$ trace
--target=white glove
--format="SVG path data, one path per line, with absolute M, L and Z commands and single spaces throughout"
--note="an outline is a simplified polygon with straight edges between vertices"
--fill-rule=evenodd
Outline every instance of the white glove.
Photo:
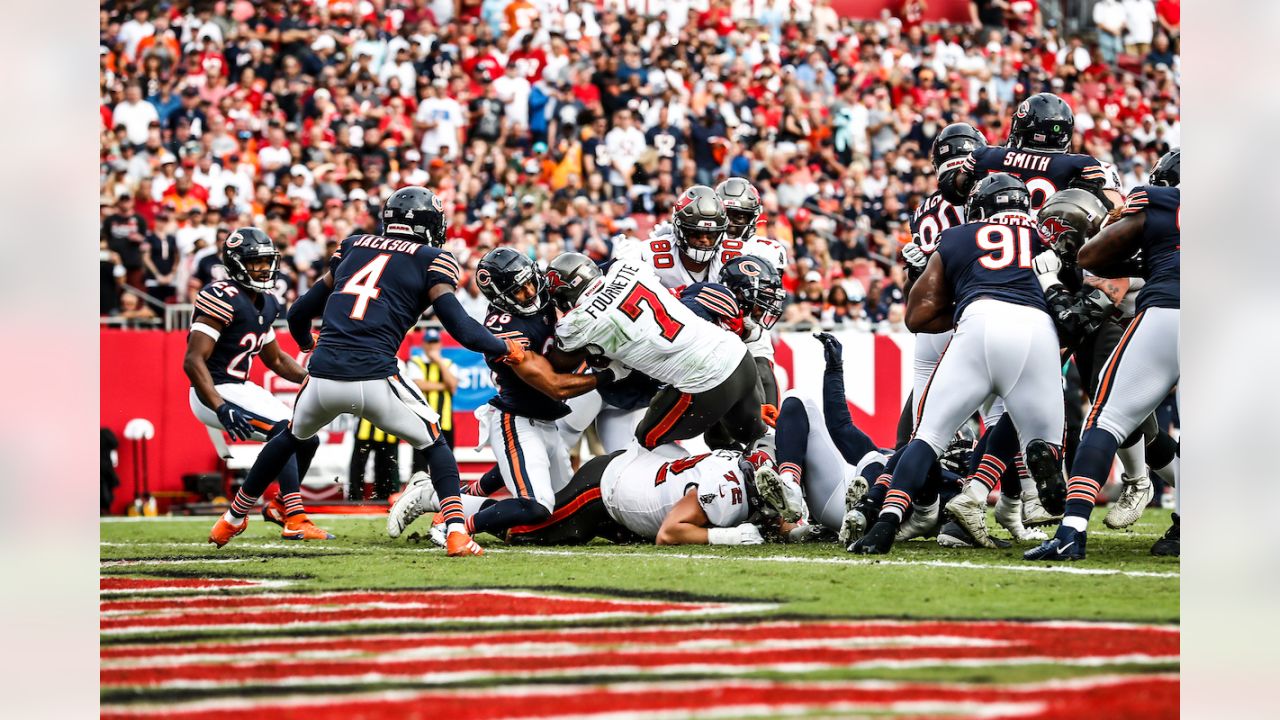
M 757 527 L 749 523 L 744 523 L 736 527 L 730 528 L 722 528 L 714 527 L 708 529 L 708 545 L 753 545 L 762 544 L 764 540 Z
M 663 221 L 653 227 L 650 234 L 650 238 L 670 236 L 674 235 L 674 228 L 671 222 L 667 221 Z
M 918 271 L 923 271 L 928 261 L 928 256 L 916 242 L 912 241 L 905 244 L 902 249 L 902 254 L 905 261 L 913 268 Z
M 1032 265 L 1042 289 L 1047 291 L 1051 287 L 1060 283 L 1058 274 L 1062 267 L 1061 258 L 1050 248 L 1043 251 L 1034 258 Z

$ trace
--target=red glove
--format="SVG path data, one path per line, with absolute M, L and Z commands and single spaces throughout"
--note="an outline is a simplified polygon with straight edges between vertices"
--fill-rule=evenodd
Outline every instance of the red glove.
M 508 339 L 505 342 L 508 350 L 507 354 L 498 359 L 499 361 L 511 365 L 517 365 L 525 361 L 526 355 L 524 344 L 516 340 Z

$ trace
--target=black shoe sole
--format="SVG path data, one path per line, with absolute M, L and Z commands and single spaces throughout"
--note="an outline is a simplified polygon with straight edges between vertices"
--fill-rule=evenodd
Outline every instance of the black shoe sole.
M 1024 460 L 1036 486 L 1042 506 L 1052 515 L 1063 515 L 1065 511 L 1066 483 L 1063 477 L 1060 461 L 1049 444 L 1041 440 L 1036 440 L 1029 443 L 1024 454 Z

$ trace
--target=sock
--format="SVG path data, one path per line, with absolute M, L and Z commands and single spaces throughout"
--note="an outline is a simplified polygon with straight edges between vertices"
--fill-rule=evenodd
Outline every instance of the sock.
M 550 517 L 551 512 L 533 498 L 510 498 L 493 503 L 466 520 L 466 526 L 472 534 L 483 532 L 496 532 L 516 526 L 540 523 Z
M 889 489 L 886 493 L 881 517 L 887 513 L 895 515 L 900 520 L 904 517 L 906 508 L 910 505 L 912 496 L 920 492 L 924 486 L 931 466 L 938 459 L 935 450 L 922 440 L 916 439 L 910 442 L 898 456 L 898 460 Z
M 798 481 L 805 462 L 805 458 L 810 430 L 809 420 L 802 401 L 795 397 L 785 398 L 780 408 L 776 424 L 775 439 L 776 452 L 775 457 L 780 472 L 786 473 L 790 469 L 794 472 Z
M 437 495 L 447 525 L 463 522 L 462 504 L 459 498 L 460 492 L 459 488 L 460 478 L 456 460 L 447 444 L 441 439 L 426 448 L 426 457 L 432 483 Z
M 281 478 L 281 493 L 297 491 L 297 486 L 286 485 L 290 477 L 297 481 L 297 464 L 293 464 L 291 473 L 286 475 L 286 470 L 294 456 L 300 443 L 287 429 L 271 438 L 263 447 L 252 467 L 251 467 L 232 507 L 233 513 L 240 514 L 239 510 L 243 509 L 245 515 L 275 478 Z M 237 505 L 241 494 L 253 501 L 247 505 Z
M 495 463 L 495 466 L 486 471 L 476 483 L 477 490 L 474 494 L 484 497 L 488 497 L 505 488 L 505 484 L 503 480 L 499 469 Z
M 285 508 L 285 518 L 291 518 L 300 515 L 305 515 L 305 509 L 300 492 L 292 492 L 281 494 L 281 501 Z
M 1078 531 L 1082 532 L 1087 530 L 1087 518 L 1076 516 L 1065 516 L 1062 522 L 1062 526 Z
M 1127 447 L 1118 448 L 1117 455 L 1123 467 L 1124 473 L 1130 477 L 1147 476 L 1147 467 L 1145 446 L 1140 437 L 1138 441 Z
M 1071 475 L 1067 486 L 1066 507 L 1065 516 L 1081 518 L 1086 525 L 1103 483 L 1109 474 L 1118 445 L 1116 439 L 1106 430 L 1094 427 L 1084 432 L 1071 469 Z
M 982 499 L 999 484 L 1008 466 L 994 455 L 988 454 L 983 456 L 976 470 L 972 475 L 966 492 Z
M 1152 473 L 1157 475 L 1166 483 L 1176 488 L 1179 485 L 1178 480 L 1180 469 L 1180 456 L 1174 455 L 1166 465 L 1152 468 Z

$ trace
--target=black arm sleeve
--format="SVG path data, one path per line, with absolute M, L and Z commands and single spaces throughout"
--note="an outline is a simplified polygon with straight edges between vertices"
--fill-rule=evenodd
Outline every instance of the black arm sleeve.
M 312 321 L 322 314 L 327 300 L 333 289 L 326 282 L 316 282 L 308 290 L 293 303 L 287 314 L 287 324 L 291 335 L 300 348 L 310 348 L 313 344 L 311 336 Z
M 829 434 L 845 461 L 851 465 L 855 465 L 868 453 L 877 449 L 875 443 L 853 423 L 848 407 L 845 392 L 842 367 L 830 367 L 824 372 L 823 393 L 823 416 Z
M 507 354 L 506 344 L 491 333 L 469 316 L 468 316 L 455 295 L 451 292 L 439 296 L 433 303 L 437 316 L 446 331 L 465 348 L 488 356 L 499 357 Z

